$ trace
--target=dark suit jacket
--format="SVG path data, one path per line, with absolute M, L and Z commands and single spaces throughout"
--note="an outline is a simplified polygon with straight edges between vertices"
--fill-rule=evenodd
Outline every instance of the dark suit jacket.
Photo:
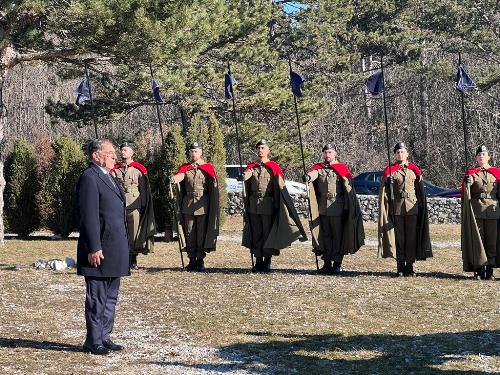
M 97 277 L 117 277 L 130 275 L 128 239 L 126 217 L 125 194 L 117 182 L 115 186 L 96 164 L 90 163 L 89 167 L 80 176 L 76 189 L 76 211 L 80 234 L 77 249 L 77 271 L 79 275 Z M 92 267 L 88 261 L 88 253 L 102 249 L 104 258 L 99 267 Z

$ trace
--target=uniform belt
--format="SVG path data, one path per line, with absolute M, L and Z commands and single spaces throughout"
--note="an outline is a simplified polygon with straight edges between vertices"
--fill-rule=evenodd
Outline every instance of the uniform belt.
M 272 195 L 268 194 L 264 193 L 266 192 L 254 192 L 252 195 L 256 196 L 258 198 L 270 197 Z
M 125 187 L 124 189 L 126 194 L 127 193 L 132 193 L 139 192 L 139 188 L 138 187 L 134 187 L 130 186 L 131 187 Z
M 412 198 L 416 197 L 416 193 L 414 192 L 395 192 L 395 197 L 399 199 L 406 198 Z
M 186 192 L 186 195 L 193 197 L 201 197 L 203 196 L 205 192 L 203 191 L 190 191 Z
M 485 192 L 481 193 L 472 194 L 471 197 L 477 199 L 496 199 L 496 196 L 495 196 L 490 193 L 483 193 Z
M 340 194 L 329 192 L 320 193 L 320 194 L 322 197 L 326 197 L 328 199 L 332 199 L 338 197 L 342 197 L 343 195 L 344 194 Z

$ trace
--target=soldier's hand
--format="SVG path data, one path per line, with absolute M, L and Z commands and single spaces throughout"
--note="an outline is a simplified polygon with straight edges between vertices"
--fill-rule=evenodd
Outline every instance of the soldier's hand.
M 473 183 L 473 179 L 471 175 L 468 175 L 464 177 L 464 183 L 470 185 Z
M 311 176 L 307 174 L 305 174 L 302 176 L 302 180 L 305 184 L 306 183 L 310 182 L 311 178 Z

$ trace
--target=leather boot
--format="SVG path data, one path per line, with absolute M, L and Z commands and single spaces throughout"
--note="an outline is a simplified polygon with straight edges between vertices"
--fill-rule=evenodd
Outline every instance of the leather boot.
M 333 274 L 336 275 L 340 274 L 342 271 L 342 266 L 341 268 L 342 263 L 338 261 L 334 261 L 332 271 Z
M 484 266 L 477 268 L 474 272 L 474 279 L 479 280 L 484 280 L 486 275 L 486 271 Z
M 491 265 L 487 265 L 486 268 L 485 272 L 485 276 L 484 279 L 487 280 L 495 280 L 495 278 L 493 272 L 493 266 Z
M 197 258 L 196 269 L 199 272 L 205 272 L 204 259 L 202 258 Z
M 264 260 L 263 264 L 263 268 L 262 271 L 266 273 L 272 272 L 271 271 L 271 257 L 265 257 Z
M 255 257 L 256 261 L 254 267 L 252 271 L 255 272 L 261 272 L 263 271 L 264 263 L 264 258 L 262 257 Z
M 193 271 L 197 269 L 197 265 L 196 258 L 194 257 L 190 257 L 189 260 L 189 262 L 185 269 L 185 270 L 189 272 Z
M 331 261 L 327 260 L 324 260 L 324 264 L 323 265 L 318 271 L 319 274 L 324 275 L 331 274 L 333 270 L 332 266 Z
M 413 267 L 413 263 L 409 263 L 409 261 L 406 265 L 405 270 L 405 276 L 414 277 L 416 276 L 416 274 Z
M 135 253 L 134 255 L 130 255 L 130 268 L 135 270 L 138 269 L 137 262 L 137 256 Z
M 405 266 L 405 261 L 397 261 L 397 271 L 396 276 L 398 277 L 402 277 L 404 276 Z

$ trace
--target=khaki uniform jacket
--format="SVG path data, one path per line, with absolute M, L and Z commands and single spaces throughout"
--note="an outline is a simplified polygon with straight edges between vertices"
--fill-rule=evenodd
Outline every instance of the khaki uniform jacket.
M 204 243 L 204 250 L 207 252 L 215 251 L 217 238 L 219 233 L 220 213 L 220 202 L 218 184 L 213 165 L 209 163 L 203 163 L 195 167 L 191 164 L 187 163 L 181 166 L 173 177 L 174 182 L 172 191 L 170 196 L 174 198 L 175 206 L 174 224 L 177 229 L 181 250 L 186 252 L 186 243 L 184 231 L 184 219 L 183 215 L 187 214 L 192 215 L 208 215 L 207 222 L 207 226 Z
M 154 214 L 153 201 L 148 178 L 146 168 L 137 162 L 132 162 L 130 166 L 126 166 L 121 163 L 117 164 L 111 172 L 116 178 L 125 191 L 126 203 L 126 211 L 138 209 L 140 213 L 140 220 L 138 230 L 135 234 L 134 245 L 134 251 L 146 254 L 154 251 L 154 236 L 157 232 Z
M 244 200 L 245 210 L 249 213 L 250 204 L 254 204 L 254 208 L 263 212 L 269 212 L 272 206 L 273 210 L 272 215 L 274 215 L 273 226 L 268 237 L 265 241 L 264 248 L 275 249 L 283 249 L 290 246 L 292 242 L 298 239 L 302 241 L 307 240 L 307 236 L 296 211 L 291 198 L 286 188 L 282 171 L 278 164 L 272 161 L 268 161 L 262 169 L 266 168 L 266 170 L 270 177 L 268 185 L 273 184 L 272 205 L 270 200 L 266 200 L 265 193 L 269 187 L 251 180 L 255 179 L 254 169 L 259 168 L 259 163 L 253 163 L 248 165 L 244 172 L 243 178 L 246 192 L 255 192 L 255 186 L 261 186 L 265 190 L 261 191 L 261 197 L 257 197 L 257 200 L 251 203 L 250 194 L 246 194 Z M 242 246 L 252 249 L 252 244 L 251 227 L 249 221 L 245 220 L 243 231 Z
M 322 239 L 320 235 L 320 222 L 319 215 L 334 216 L 343 216 L 344 225 L 341 246 L 341 251 L 344 255 L 356 253 L 364 243 L 365 238 L 362 215 L 357 196 L 352 184 L 350 172 L 345 164 L 337 163 L 341 164 L 342 168 L 337 168 L 338 172 L 330 168 L 325 168 L 318 164 L 309 170 L 308 174 L 311 178 L 308 184 L 308 192 L 311 211 L 310 226 L 312 235 L 313 251 L 317 254 L 323 254 L 323 249 L 326 247 L 321 243 Z
M 487 255 L 482 242 L 476 219 L 497 219 L 497 224 L 500 230 L 500 220 L 498 220 L 498 203 L 499 195 L 498 182 L 500 179 L 500 168 L 490 167 L 487 171 L 486 177 L 480 168 L 475 168 L 468 170 L 466 175 L 471 175 L 473 179 L 473 184 L 463 184 L 462 204 L 461 241 L 463 268 L 464 272 L 473 272 L 488 263 Z M 497 247 L 496 267 L 500 267 L 500 235 L 497 238 Z
M 410 175 L 407 170 L 411 169 L 415 176 L 413 192 L 414 190 L 415 200 L 411 193 L 407 191 L 409 195 L 403 194 L 408 187 L 406 183 L 397 183 L 396 174 L 402 167 L 398 164 L 394 164 L 390 167 L 396 180 L 393 187 L 394 193 L 394 212 L 392 212 L 391 192 L 387 182 L 389 175 L 389 167 L 386 168 L 382 176 L 379 194 L 378 242 L 378 254 L 384 258 L 396 258 L 396 245 L 394 225 L 392 215 L 418 215 L 416 231 L 417 231 L 417 239 L 416 260 L 423 260 L 433 256 L 431 243 L 429 233 L 429 227 L 427 201 L 422 175 L 418 167 L 408 162 L 408 166 L 405 176 Z M 400 178 L 403 174 L 399 174 Z

